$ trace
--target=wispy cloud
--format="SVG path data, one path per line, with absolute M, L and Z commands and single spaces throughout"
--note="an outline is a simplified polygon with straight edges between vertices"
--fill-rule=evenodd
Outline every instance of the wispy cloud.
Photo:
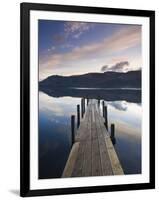
M 64 30 L 67 36 L 71 36 L 70 35 L 74 38 L 79 38 L 83 33 L 88 31 L 93 25 L 92 23 L 80 22 L 66 22 L 64 26 Z

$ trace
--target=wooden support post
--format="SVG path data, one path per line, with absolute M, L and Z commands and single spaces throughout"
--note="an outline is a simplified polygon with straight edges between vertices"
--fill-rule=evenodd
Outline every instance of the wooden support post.
M 83 113 L 85 113 L 85 98 L 83 98 Z
M 83 113 L 84 115 L 83 110 L 83 97 L 81 100 L 81 116 L 83 119 Z
M 75 138 L 75 115 L 72 115 L 71 118 L 71 133 L 72 139 L 71 137 L 72 141 L 72 146 L 74 144 Z
M 77 105 L 77 128 L 79 128 L 80 122 L 80 105 Z
M 107 131 L 108 129 L 108 117 L 107 110 L 107 106 L 104 106 L 104 112 L 105 124 Z
M 116 143 L 115 134 L 115 125 L 113 124 L 111 124 L 111 138 L 113 145 Z
M 103 114 L 103 118 L 105 116 L 104 109 L 104 100 L 102 103 Z

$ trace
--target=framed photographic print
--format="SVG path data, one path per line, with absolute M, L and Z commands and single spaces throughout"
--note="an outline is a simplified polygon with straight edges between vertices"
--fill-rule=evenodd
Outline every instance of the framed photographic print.
M 62 194 L 98 192 L 145 189 L 151 189 L 155 187 L 155 11 L 110 8 L 57 5 L 22 3 L 21 8 L 21 177 L 20 192 L 21 196 L 28 196 Z

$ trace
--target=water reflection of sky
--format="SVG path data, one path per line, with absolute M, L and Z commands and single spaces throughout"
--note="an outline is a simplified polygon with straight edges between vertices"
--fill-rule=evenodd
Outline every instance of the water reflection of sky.
M 116 101 L 112 102 L 106 102 L 107 105 L 108 103 L 108 110 L 110 118 L 111 118 L 116 121 L 121 123 L 125 123 L 127 127 L 128 126 L 131 126 L 132 128 L 139 129 L 141 128 L 141 105 L 134 103 L 129 103 L 125 101 Z
M 39 178 L 53 178 L 60 177 L 68 157 L 71 145 L 71 136 L 70 117 L 72 114 L 76 114 L 76 108 L 77 104 L 80 104 L 80 98 L 65 97 L 55 98 L 49 96 L 42 92 L 39 92 Z M 141 113 L 141 105 L 124 101 L 105 102 L 108 106 L 108 117 L 109 125 L 114 122 L 116 133 L 115 132 L 116 140 L 115 148 L 120 159 L 122 165 L 126 174 L 130 174 L 141 173 Z
M 66 162 L 67 158 L 69 154 L 71 144 L 70 127 L 70 117 L 72 114 L 76 114 L 76 105 L 80 102 L 79 98 L 64 97 L 62 98 L 53 98 L 39 91 L 39 178 L 45 178 L 60 177 Z

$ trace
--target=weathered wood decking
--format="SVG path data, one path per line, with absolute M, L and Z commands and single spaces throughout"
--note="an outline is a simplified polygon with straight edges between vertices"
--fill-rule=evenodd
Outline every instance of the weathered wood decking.
M 123 174 L 123 170 L 109 135 L 106 129 L 104 124 L 104 120 L 100 113 L 97 101 L 95 100 L 89 100 L 89 103 L 87 107 L 85 115 L 80 125 L 76 135 L 75 142 L 72 147 L 70 154 L 63 172 L 62 177 L 73 177 L 94 176 L 119 175 Z

